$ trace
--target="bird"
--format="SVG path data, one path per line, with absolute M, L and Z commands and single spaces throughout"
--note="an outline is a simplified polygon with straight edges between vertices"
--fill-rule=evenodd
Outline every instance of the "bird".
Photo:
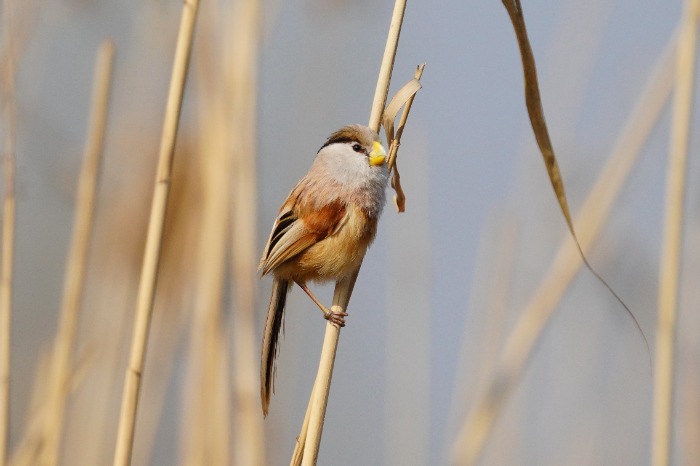
M 308 288 L 307 282 L 340 281 L 358 269 L 368 248 L 376 236 L 377 224 L 386 201 L 385 194 L 389 173 L 386 161 L 387 155 L 376 132 L 364 125 L 347 125 L 331 134 L 318 152 L 307 174 L 297 183 L 281 206 L 262 254 L 259 269 L 263 276 L 270 275 L 274 278 L 262 340 L 261 359 L 261 398 L 263 415 L 267 416 L 274 382 L 275 364 L 287 295 L 292 285 L 297 284 L 321 310 L 325 319 L 339 327 L 344 327 L 347 313 L 330 311 Z

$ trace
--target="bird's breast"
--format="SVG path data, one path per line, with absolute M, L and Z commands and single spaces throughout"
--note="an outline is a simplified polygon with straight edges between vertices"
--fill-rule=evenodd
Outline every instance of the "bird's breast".
M 302 282 L 338 280 L 352 272 L 359 266 L 369 246 L 374 239 L 377 227 L 377 218 L 358 206 L 349 205 L 338 229 L 331 235 L 320 241 L 280 266 L 275 275 Z

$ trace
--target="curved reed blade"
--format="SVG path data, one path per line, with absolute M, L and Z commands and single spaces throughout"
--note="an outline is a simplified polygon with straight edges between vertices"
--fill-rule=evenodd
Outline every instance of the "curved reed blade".
M 623 307 L 632 320 L 644 340 L 648 354 L 650 355 L 649 345 L 646 337 L 636 317 L 616 292 L 598 272 L 592 267 L 584 253 L 580 242 L 575 230 L 559 168 L 549 134 L 543 110 L 538 81 L 535 60 L 529 41 L 520 0 L 502 0 L 511 20 L 519 46 L 523 68 L 526 106 L 534 134 L 545 164 L 554 191 L 570 232 L 583 262 L 586 267 L 608 290 Z

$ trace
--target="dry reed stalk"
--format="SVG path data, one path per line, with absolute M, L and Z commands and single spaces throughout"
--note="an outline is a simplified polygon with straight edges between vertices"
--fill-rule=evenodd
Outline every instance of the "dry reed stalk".
M 653 419 L 652 434 L 652 465 L 657 466 L 669 465 L 671 458 L 672 419 L 674 383 L 675 345 L 678 285 L 683 224 L 683 214 L 687 158 L 692 110 L 697 40 L 697 25 L 700 13 L 700 0 L 687 0 L 678 41 L 675 90 L 672 118 L 666 188 L 664 231 L 661 252 L 658 303 L 658 318 L 656 336 L 656 355 L 654 377 Z
M 326 328 L 319 366 L 312 393 L 312 397 L 309 404 L 309 418 L 307 431 L 301 434 L 306 436 L 302 454 L 302 466 L 316 465 L 330 388 L 330 385 L 339 336 L 340 328 L 329 323 Z M 355 272 L 337 283 L 334 292 L 332 312 L 343 312 L 347 307 L 359 272 L 359 268 Z
M 15 164 L 16 136 L 15 66 L 13 35 L 13 12 L 14 6 L 12 0 L 5 0 L 3 17 L 5 53 L 2 79 L 3 83 L 2 96 L 5 102 L 4 112 L 6 121 L 4 157 L 5 189 L 2 218 L 2 257 L 0 267 L 0 466 L 4 466 L 7 462 L 10 420 L 11 337 L 12 292 L 14 263 L 14 240 L 16 227 Z
M 326 330 L 317 374 L 308 407 L 309 421 L 304 423 L 304 429 L 300 434 L 299 438 L 306 438 L 302 448 L 297 442 L 292 461 L 302 455 L 302 466 L 316 465 L 329 393 L 333 367 L 339 338 L 340 328 L 329 322 L 326 326 Z M 370 115 L 369 127 L 378 133 L 386 101 L 407 0 L 396 0 L 393 12 Z M 336 312 L 344 312 L 347 308 L 361 265 L 352 275 L 336 283 L 331 311 Z
M 200 166 L 198 154 L 184 136 L 178 143 L 178 153 L 173 165 L 172 183 L 164 229 L 164 236 L 152 322 L 153 331 L 149 337 L 147 363 L 139 404 L 147 408 L 138 411 L 138 436 L 134 444 L 132 459 L 133 464 L 149 464 L 153 455 L 158 435 L 169 431 L 163 428 L 162 421 L 172 413 L 172 409 L 164 410 L 168 397 L 168 390 L 178 363 L 177 354 L 184 340 L 194 305 L 195 295 L 198 238 L 200 234 L 199 226 L 202 222 L 202 181 L 199 171 Z M 102 224 L 105 230 L 114 230 L 111 234 L 122 238 L 115 244 L 116 250 L 112 254 L 133 256 L 125 270 L 120 268 L 127 264 L 120 262 L 111 265 L 128 276 L 129 288 L 135 289 L 133 278 L 138 276 L 138 248 L 135 244 L 144 237 L 145 224 L 141 224 L 138 231 L 126 233 L 121 224 L 124 218 L 134 218 L 137 211 L 144 215 L 148 206 L 125 206 L 123 202 L 132 203 L 134 199 L 142 199 L 151 184 L 151 176 L 140 180 L 144 192 L 127 194 L 133 200 L 115 200 L 111 209 L 106 209 L 110 216 L 109 225 Z M 128 309 L 133 307 L 133 303 L 117 309 L 121 314 L 118 321 L 111 320 L 111 326 L 122 329 L 121 337 L 115 339 L 120 348 L 129 335 L 126 327 L 131 327 Z M 109 289 L 96 290 L 98 300 L 108 292 L 111 299 L 116 301 L 114 291 L 129 292 L 113 284 Z M 119 364 L 113 376 L 107 369 L 102 369 L 118 384 L 121 369 Z M 110 413 L 108 417 L 114 428 L 115 413 Z M 107 462 L 103 452 L 101 464 Z M 122 357 L 124 352 L 115 348 Z M 97 464 L 89 461 L 84 464 Z
M 114 44 L 110 41 L 104 41 L 98 49 L 94 72 L 92 102 L 82 165 L 76 193 L 75 217 L 73 227 L 73 233 L 65 270 L 61 310 L 58 330 L 53 347 L 49 383 L 51 387 L 48 393 L 49 397 L 45 411 L 45 422 L 42 445 L 41 464 L 54 465 L 58 463 L 60 455 L 61 434 L 68 392 L 66 388 L 72 373 L 71 357 L 74 346 L 76 329 L 83 292 L 85 273 L 93 223 L 94 208 L 103 148 L 110 93 L 114 52 Z
M 566 289 L 581 266 L 578 250 L 571 237 L 566 236 L 538 289 L 520 314 L 520 318 L 508 338 L 499 362 L 484 394 L 479 398 L 463 424 L 453 446 L 453 463 L 463 465 L 472 465 L 478 462 L 493 425 L 513 389 L 523 373 L 555 310 Z M 650 80 L 616 144 L 608 161 L 584 203 L 577 218 L 578 231 L 581 246 L 586 249 L 594 242 L 611 212 L 613 204 L 659 116 L 670 93 L 672 82 L 672 72 L 669 65 L 675 45 L 675 36 L 657 65 Z
M 228 363 L 221 329 L 225 328 L 221 319 L 228 225 L 228 211 L 227 180 L 230 167 L 225 152 L 225 136 L 226 132 L 222 104 L 209 96 L 200 100 L 200 152 L 202 186 L 201 217 L 199 229 L 194 306 L 189 329 L 186 393 L 183 401 L 185 417 L 182 427 L 182 452 L 183 464 L 190 465 L 204 464 L 217 465 L 228 464 L 230 439 L 228 399 L 226 387 L 228 383 Z
M 129 362 L 125 377 L 114 461 L 114 466 L 125 466 L 131 463 L 137 408 L 153 306 L 165 217 L 171 178 L 175 144 L 195 25 L 200 0 L 186 0 L 184 4 L 178 36 L 164 122 L 147 236 L 136 307 L 136 311 Z
M 313 391 L 315 388 L 315 384 L 314 384 L 307 409 L 305 415 L 300 434 L 296 439 L 295 444 L 295 448 L 290 462 L 290 466 L 301 466 L 308 429 L 312 404 L 311 400 L 315 399 Z
M 493 367 L 497 366 L 499 351 L 506 336 L 508 301 L 510 297 L 519 242 L 519 228 L 512 216 L 498 209 L 493 219 L 501 215 L 507 220 L 490 225 L 483 229 L 478 250 L 483 254 L 476 262 L 476 269 L 480 272 L 471 286 L 470 299 L 462 340 L 462 347 L 457 367 L 460 371 L 451 405 L 453 413 L 461 413 L 466 410 L 468 402 L 486 388 Z
M 232 327 L 235 376 L 232 380 L 236 411 L 234 464 L 266 464 L 264 441 L 264 425 L 259 409 L 259 386 L 258 357 L 255 318 L 257 252 L 256 237 L 257 233 L 256 134 L 257 79 L 262 15 L 260 0 L 238 0 L 230 17 L 227 37 L 224 43 L 232 47 L 224 59 L 227 95 L 227 107 L 230 111 L 228 141 L 233 169 L 226 172 L 230 174 L 231 222 L 231 260 L 233 299 Z
M 230 454 L 229 450 L 230 440 L 228 385 L 228 362 L 226 354 L 221 312 L 222 306 L 229 210 L 227 188 L 229 168 L 224 151 L 225 123 L 221 113 L 217 113 L 210 105 L 206 105 L 206 117 L 199 120 L 206 123 L 203 128 L 201 153 L 203 186 L 197 274 L 194 308 L 189 333 L 187 391 L 184 408 L 187 418 L 183 425 L 183 464 L 194 465 L 202 464 L 215 465 L 224 465 L 229 463 Z
M 222 308 L 229 212 L 228 195 L 228 174 L 231 170 L 230 158 L 226 151 L 227 124 L 220 80 L 220 69 L 214 64 L 219 62 L 219 57 L 213 57 L 211 52 L 217 50 L 218 4 L 204 4 L 202 14 L 201 39 L 198 43 L 196 74 L 199 113 L 198 146 L 198 175 L 202 189 L 200 202 L 201 218 L 198 227 L 194 304 L 188 331 L 187 368 L 183 406 L 183 421 L 181 425 L 181 458 L 184 465 L 209 464 L 213 466 L 228 464 L 230 456 L 230 420 L 228 389 L 229 366 L 225 340 L 222 336 Z
M 379 74 L 372 105 L 368 126 L 376 132 L 379 132 L 381 121 L 383 115 L 386 102 L 398 44 L 406 6 L 406 0 L 396 0 L 391 20 L 384 53 L 381 64 Z
M 41 441 L 44 419 L 42 412 L 45 401 L 49 396 L 49 376 L 51 364 L 51 354 L 47 351 L 40 353 L 33 379 L 31 395 L 30 396 L 26 423 L 24 429 L 24 433 L 18 445 L 13 451 L 11 456 L 7 462 L 11 466 L 33 466 L 37 463 L 41 449 Z

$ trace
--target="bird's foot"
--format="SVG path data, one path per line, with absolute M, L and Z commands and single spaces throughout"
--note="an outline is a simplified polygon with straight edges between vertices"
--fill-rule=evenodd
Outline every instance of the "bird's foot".
M 345 317 L 350 314 L 343 312 L 335 312 L 329 311 L 324 314 L 324 318 L 333 324 L 339 327 L 345 327 Z

